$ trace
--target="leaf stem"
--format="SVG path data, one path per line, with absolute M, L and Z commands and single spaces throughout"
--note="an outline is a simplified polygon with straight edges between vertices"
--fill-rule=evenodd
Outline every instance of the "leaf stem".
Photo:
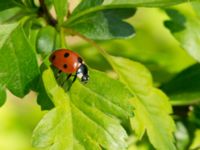
M 60 36 L 61 40 L 60 38 L 61 42 L 61 47 L 63 48 L 67 47 L 67 43 L 65 37 L 64 30 L 61 26 L 60 32 Z
M 172 106 L 184 106 L 191 105 L 200 104 L 200 99 L 195 99 L 193 100 L 187 101 L 175 100 L 177 101 L 173 100 L 175 101 L 171 100 L 170 102 Z
M 99 11 L 106 9 L 121 8 L 133 8 L 133 6 L 127 5 L 119 5 L 121 6 L 115 5 L 109 5 L 105 6 L 99 5 L 101 6 L 92 7 L 79 13 L 75 15 L 73 15 L 70 17 L 69 18 L 66 22 L 66 24 L 69 24 L 74 21 L 90 13 L 91 13 Z
M 93 46 L 107 59 L 108 59 L 108 55 L 106 51 L 101 47 L 99 45 L 98 46 L 96 42 L 92 40 L 81 34 L 73 30 L 68 28 L 64 28 L 64 29 L 66 32 L 71 34 L 72 35 L 76 35 L 89 43 Z

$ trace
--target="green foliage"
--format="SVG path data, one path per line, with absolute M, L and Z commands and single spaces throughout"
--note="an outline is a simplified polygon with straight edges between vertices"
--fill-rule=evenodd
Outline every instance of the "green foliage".
M 6 99 L 6 94 L 5 90 L 1 87 L 0 88 L 0 106 L 1 106 L 5 103 Z
M 42 54 L 45 55 L 45 54 L 48 55 L 54 48 L 54 44 L 56 36 L 56 31 L 53 27 L 49 26 L 48 26 L 41 28 L 38 33 L 37 38 L 36 44 L 37 52 Z
M 64 17 L 67 15 L 68 3 L 67 4 L 68 0 L 53 0 L 53 3 L 55 7 L 56 13 L 58 19 L 58 23 L 61 24 L 63 23 L 64 19 Z
M 108 5 L 114 5 L 114 6 L 118 5 L 127 6 L 127 5 L 134 6 L 152 7 L 156 7 L 167 6 L 176 4 L 180 3 L 187 2 L 187 0 L 139 0 L 135 1 L 129 0 L 115 0 L 109 1 L 111 0 L 105 0 L 104 3 L 105 7 L 106 5 L 110 6 Z
M 83 17 L 81 16 L 87 16 L 85 15 L 91 14 L 98 11 L 102 11 L 103 10 L 113 8 L 111 9 L 120 8 L 124 8 L 131 7 L 129 8 L 140 7 L 158 7 L 171 5 L 180 3 L 185 2 L 187 2 L 187 0 L 139 0 L 135 1 L 129 0 L 122 0 L 124 1 L 118 0 L 111 0 L 113 1 L 107 0 L 97 0 L 91 1 L 93 0 L 82 1 L 84 2 L 80 3 L 81 6 L 77 7 L 77 11 L 75 8 L 75 12 L 76 14 L 71 17 L 67 22 L 70 23 L 81 18 Z M 77 13 L 78 12 L 80 13 Z
M 105 149 L 124 150 L 133 147 L 140 148 L 141 144 L 148 148 L 153 147 L 160 150 L 171 150 L 189 148 L 194 138 L 194 132 L 199 126 L 199 83 L 199 75 L 200 65 L 196 64 L 182 71 L 180 70 L 200 60 L 199 45 L 199 1 L 191 2 L 191 7 L 185 12 L 179 6 L 171 8 L 170 6 L 186 2 L 186 0 L 82 0 L 72 11 L 69 7 L 72 1 L 64 0 L 1 0 L 0 6 L 0 107 L 6 102 L 6 89 L 19 98 L 28 94 L 30 90 L 37 92 L 37 102 L 43 110 L 49 110 L 36 127 L 33 133 L 32 144 L 34 148 L 64 150 L 77 150 L 81 149 L 90 150 L 101 150 Z M 60 48 L 71 49 L 71 42 L 66 36 L 77 36 L 91 44 L 85 48 L 72 49 L 74 51 L 79 51 L 89 68 L 90 81 L 85 85 L 76 80 L 73 84 L 70 78 L 67 82 L 65 72 L 56 78 L 58 70 L 50 65 L 49 56 L 53 50 Z M 186 59 L 182 67 L 174 67 L 177 56 L 182 49 L 166 58 L 161 54 L 177 49 L 172 46 L 163 48 L 163 43 L 172 44 L 166 42 L 167 40 L 162 38 L 160 33 L 150 40 L 149 36 L 161 31 L 154 30 L 150 33 L 153 24 L 139 22 L 144 14 L 137 16 L 142 9 L 138 7 L 159 7 L 170 7 L 161 12 L 167 14 L 170 20 L 165 20 L 163 30 L 167 27 L 178 42 L 195 60 L 191 58 L 185 53 L 181 53 Z M 172 115 L 172 105 L 175 111 L 177 130 Z M 164 22 L 155 17 L 151 22 L 160 24 Z M 155 56 L 152 51 L 159 47 L 161 51 Z M 186 106 L 191 108 L 183 111 L 186 116 L 182 116 L 182 111 Z M 156 76 L 156 83 L 152 78 L 150 71 Z M 166 61 L 170 62 L 167 70 L 164 66 Z M 181 132 L 185 135 L 183 140 L 178 136 Z M 89 67 L 98 68 L 104 72 L 95 70 Z M 55 10 L 55 15 L 52 15 L 52 10 Z M 145 64 L 150 70 L 145 67 L 141 63 Z M 97 51 L 92 50 L 93 45 Z M 139 37 L 131 38 L 135 35 Z M 177 69 L 168 69 L 172 67 Z M 98 42 L 92 40 L 100 40 Z
M 113 67 L 119 75 L 120 79 L 127 85 L 129 89 L 135 96 L 132 100 L 132 102 L 135 108 L 134 111 L 135 116 L 132 120 L 132 126 L 136 133 L 139 138 L 141 138 L 146 130 L 150 140 L 153 145 L 158 149 L 170 149 L 168 150 L 176 149 L 173 143 L 174 142 L 173 135 L 175 128 L 173 121 L 169 115 L 172 113 L 171 107 L 169 102 L 165 94 L 161 91 L 157 89 L 152 86 L 152 79 L 150 74 L 146 68 L 140 64 L 124 58 L 116 57 L 109 57 L 111 61 Z
M 119 9 L 110 9 L 92 14 L 87 15 L 83 18 L 68 24 L 67 21 L 65 27 L 68 27 L 88 37 L 89 38 L 99 40 L 104 40 L 116 38 L 126 38 L 131 37 L 133 36 L 135 32 L 132 26 L 129 24 L 121 20 L 131 17 L 135 13 L 135 9 L 131 8 L 127 9 L 121 8 L 117 8 Z M 113 24 L 117 24 L 114 27 Z
M 195 12 L 199 17 L 200 15 L 200 10 L 199 12 L 200 5 L 199 1 L 195 1 L 191 3 L 192 6 Z
M 180 73 L 178 75 L 168 82 L 164 84 L 163 84 L 161 88 L 170 96 L 173 101 L 171 103 L 179 105 L 177 104 L 186 105 L 192 103 L 198 103 L 199 101 L 199 94 L 200 88 L 199 86 L 200 82 L 199 78 L 200 74 L 200 65 L 198 64 L 196 64 L 186 69 Z
M 33 145 L 39 148 L 43 148 L 68 149 L 72 149 L 78 146 L 86 149 L 90 146 L 90 149 L 99 149 L 101 147 L 108 149 L 125 149 L 126 145 L 125 139 L 127 138 L 127 134 L 121 125 L 119 119 L 124 120 L 128 121 L 128 116 L 131 116 L 131 107 L 128 99 L 132 96 L 122 84 L 118 81 L 112 79 L 108 77 L 104 74 L 96 71 L 91 71 L 91 82 L 84 86 L 77 82 L 73 85 L 70 93 L 70 97 L 66 94 L 62 88 L 58 86 L 54 78 L 52 71 L 49 69 L 43 72 L 43 79 L 46 91 L 53 102 L 55 106 L 55 108 L 49 112 L 41 121 L 36 128 L 33 135 Z M 118 119 L 111 117 L 113 116 L 119 117 Z M 108 91 L 111 85 L 113 88 Z M 96 86 L 97 83 L 100 86 Z M 61 118 L 65 118 L 64 120 Z
M 64 26 L 72 29 L 92 39 L 103 40 L 117 38 L 121 38 L 126 37 L 133 36 L 134 32 L 134 30 L 132 26 L 122 20 L 130 17 L 135 14 L 135 9 L 131 8 L 130 9 L 124 8 L 120 8 L 103 10 L 106 8 L 102 8 L 103 11 L 98 11 L 91 13 L 87 13 L 88 9 L 92 9 L 101 5 L 103 1 L 102 0 L 98 0 L 92 1 L 94 0 L 89 0 L 87 1 L 82 1 L 73 12 L 71 17 L 66 22 Z M 85 11 L 86 13 L 83 18 L 78 15 L 84 13 Z M 114 27 L 113 24 L 117 24 Z
M 177 148 L 181 150 L 183 149 L 187 149 L 187 147 L 190 141 L 189 138 L 190 138 L 188 132 L 187 128 L 186 128 L 182 122 L 178 122 L 178 120 L 176 124 L 177 128 L 177 131 L 175 135 L 175 137 L 177 140 Z
M 164 22 L 165 26 L 171 30 L 169 31 L 173 32 L 171 33 L 178 32 L 185 29 L 186 18 L 177 11 L 172 9 L 167 9 L 166 11 L 169 16 L 170 16 L 171 20 L 167 21 Z
M 200 106 L 198 105 L 197 105 L 193 107 L 192 110 L 189 115 L 190 116 L 189 121 L 192 122 L 198 129 L 200 127 L 200 123 L 199 120 L 200 122 L 199 118 L 200 112 L 200 107 L 199 109 Z
M 13 8 L 7 9 L 3 11 L 0 11 L 0 17 L 1 15 L 0 19 L 0 23 L 3 23 L 10 20 L 11 19 L 12 19 L 17 16 L 15 15 L 18 14 L 20 11 L 20 9 L 15 7 Z
M 17 96 L 22 97 L 26 95 L 31 87 L 33 87 L 33 83 L 37 78 L 39 76 L 39 72 L 37 64 L 36 57 L 29 43 L 21 25 L 15 26 L 18 24 L 7 25 L 9 26 L 3 25 L 4 26 L 2 27 L 6 29 L 10 27 L 7 32 L 8 32 L 7 37 L 5 37 L 2 41 L 0 47 L 1 45 L 0 54 L 1 52 L 0 58 L 1 62 L 0 63 L 1 72 L 0 82 L 1 84 L 6 86 L 11 92 Z
M 166 10 L 167 13 L 171 19 L 170 21 L 165 21 L 165 26 L 168 27 L 176 39 L 180 42 L 182 47 L 186 50 L 188 51 L 188 53 L 198 61 L 200 61 L 199 44 L 198 44 L 200 40 L 199 33 L 200 35 L 199 27 L 200 23 L 199 18 L 195 15 L 184 15 L 184 16 L 176 10 Z
M 0 11 L 1 11 L 11 8 L 15 7 L 20 4 L 21 4 L 20 0 L 15 0 L 17 1 L 13 0 L 8 0 L 6 1 L 1 1 L 0 4 Z
M 56 107 L 46 114 L 35 129 L 33 135 L 33 146 L 40 148 L 55 149 L 72 149 L 73 145 L 72 119 L 71 116 L 72 116 L 70 107 L 69 98 L 65 93 L 63 89 L 57 86 L 56 82 L 52 73 L 51 70 L 48 70 L 43 73 L 43 78 L 45 86 L 46 89 L 53 102 Z

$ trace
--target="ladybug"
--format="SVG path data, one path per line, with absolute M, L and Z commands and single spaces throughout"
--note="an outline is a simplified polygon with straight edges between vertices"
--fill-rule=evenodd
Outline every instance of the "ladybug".
M 89 80 L 88 69 L 81 57 L 76 53 L 70 50 L 66 49 L 57 49 L 59 50 L 55 50 L 50 56 L 49 59 L 53 66 L 59 69 L 59 74 L 63 72 L 69 74 L 67 78 L 67 80 L 73 75 L 71 74 L 75 74 L 72 83 L 76 80 L 77 77 L 81 79 L 81 82 L 85 83 Z

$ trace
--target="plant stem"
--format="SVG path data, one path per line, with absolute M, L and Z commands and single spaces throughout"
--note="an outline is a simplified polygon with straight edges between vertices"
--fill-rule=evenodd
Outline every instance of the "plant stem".
M 40 6 L 39 16 L 40 15 L 41 16 L 45 15 L 47 22 L 51 25 L 55 27 L 57 24 L 57 20 L 53 18 L 53 17 L 49 11 L 46 5 L 45 4 L 44 0 L 39 0 L 41 8 Z
M 66 39 L 65 38 L 64 29 L 62 28 L 60 29 L 60 33 L 61 47 L 63 48 L 67 47 Z
M 98 45 L 97 44 L 96 42 L 92 40 L 77 32 L 71 29 L 64 28 L 64 29 L 66 32 L 71 34 L 72 35 L 76 35 L 82 39 L 86 41 L 96 48 L 106 59 L 108 58 L 108 54 L 107 53 L 103 48 Z
M 174 100 L 170 101 L 170 102 L 172 106 L 186 106 L 191 105 L 200 104 L 200 99 L 192 99 L 194 100 L 187 101 L 183 101 L 179 100 L 173 101 Z

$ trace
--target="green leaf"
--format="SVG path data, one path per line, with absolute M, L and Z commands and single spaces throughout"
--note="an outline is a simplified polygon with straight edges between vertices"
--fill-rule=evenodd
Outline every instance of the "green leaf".
M 105 40 L 117 38 L 128 38 L 133 36 L 135 32 L 132 26 L 129 24 L 123 21 L 122 20 L 130 17 L 134 15 L 136 10 L 132 8 L 121 8 L 117 9 L 114 9 L 106 10 L 85 16 L 81 19 L 71 24 L 66 24 L 65 28 L 66 27 L 68 27 L 84 35 L 89 38 L 97 40 Z
M 12 23 L 14 24 L 10 24 L 0 25 L 0 38 L 1 36 L 0 45 L 0 49 L 2 47 L 5 42 L 11 34 L 14 29 L 18 26 L 18 23 Z
M 166 6 L 175 4 L 183 2 L 186 2 L 186 0 L 139 0 L 135 1 L 131 0 L 122 0 L 124 1 L 114 0 L 110 1 L 110 0 L 86 0 L 81 2 L 73 12 L 70 18 L 64 23 L 64 27 L 71 28 L 80 33 L 88 37 L 89 38 L 97 40 L 104 40 L 116 38 L 122 38 L 129 37 L 133 36 L 134 32 L 133 28 L 129 24 L 122 21 L 120 20 L 125 19 L 120 17 L 120 12 L 118 11 L 116 14 L 115 9 L 128 13 L 130 12 L 131 8 L 138 7 L 150 7 L 148 6 L 157 7 Z M 113 14 L 109 15 L 105 14 L 105 10 L 114 10 Z M 133 12 L 132 15 L 134 14 Z
M 0 85 L 0 107 L 5 103 L 6 99 L 6 93 L 5 89 L 3 89 Z
M 103 2 L 105 0 L 84 0 L 82 1 L 81 1 L 79 5 L 73 10 L 72 17 L 75 15 L 77 15 L 82 12 L 93 7 L 95 7 L 100 6 Z
M 191 4 L 194 10 L 198 17 L 200 17 L 200 2 L 198 1 L 193 1 L 195 2 L 191 2 Z
M 52 71 L 49 69 L 45 71 L 44 70 L 42 77 L 46 90 L 49 96 L 54 103 L 56 107 L 45 115 L 35 129 L 33 133 L 33 141 L 32 143 L 34 147 L 40 148 L 55 149 L 64 150 L 69 149 L 73 149 L 73 134 L 72 121 L 72 117 L 69 97 L 64 91 L 64 90 L 57 85 Z
M 43 110 L 49 110 L 53 108 L 54 106 L 54 105 L 51 100 L 48 96 L 45 89 L 44 84 L 42 81 L 42 79 L 40 79 L 40 82 L 38 84 L 38 90 L 37 88 L 38 93 L 37 100 L 38 105 L 40 105 L 42 111 Z
M 199 96 L 200 98 L 200 78 L 199 80 L 200 72 L 200 64 L 196 64 L 184 70 L 171 80 L 168 82 L 162 85 L 162 87 L 161 87 L 165 93 L 167 93 L 168 96 L 170 96 L 171 102 L 174 105 L 187 105 L 197 103 L 199 103 L 200 101 Z
M 145 7 L 158 7 L 165 6 L 174 5 L 180 3 L 189 2 L 186 0 L 139 0 L 135 1 L 129 0 L 104 0 L 103 6 L 104 5 L 125 5 L 125 6 L 129 5 L 133 5 Z
M 108 56 L 108 58 L 115 71 L 117 72 L 119 76 L 121 81 L 122 81 L 127 85 L 129 89 L 135 96 L 132 100 L 135 109 L 134 110 L 135 117 L 133 117 L 132 121 L 132 126 L 139 138 L 141 139 L 146 129 L 146 131 L 150 141 L 156 149 L 172 150 L 176 149 L 174 143 L 173 133 L 175 129 L 175 126 L 171 116 L 172 110 L 168 99 L 164 93 L 160 90 L 153 87 L 152 80 L 151 76 L 149 72 L 145 67 L 138 63 L 124 58 L 118 57 Z
M 164 22 L 165 26 L 171 31 L 173 35 L 180 43 L 183 48 L 194 58 L 198 61 L 200 61 L 200 53 L 199 49 L 200 49 L 199 45 L 200 37 L 199 38 L 200 31 L 199 29 L 200 23 L 199 19 L 195 16 L 190 16 L 185 14 L 183 15 L 176 10 L 168 9 L 166 11 L 170 18 L 171 19 Z
M 77 99 L 77 101 L 83 101 L 91 106 L 95 106 L 96 107 L 100 110 L 104 112 L 113 116 L 116 116 L 122 120 L 127 120 L 133 113 L 133 108 L 130 104 L 129 98 L 133 97 L 133 96 L 123 84 L 106 76 L 105 73 L 102 73 L 98 71 L 90 70 L 90 77 L 89 84 L 88 82 L 85 86 L 77 85 L 78 86 L 74 85 L 72 87 L 71 97 Z M 77 98 L 78 95 L 82 96 L 83 94 L 82 100 L 78 96 Z
M 5 86 L 15 95 L 19 97 L 22 97 L 26 95 L 29 91 L 29 89 L 33 87 L 36 83 L 34 83 L 39 75 L 39 72 L 37 63 L 36 56 L 29 43 L 21 25 L 14 24 L 11 24 L 7 25 L 1 25 L 0 28 L 5 30 L 1 31 L 0 35 L 6 35 L 1 39 L 0 46 L 0 81 L 1 85 Z
M 123 84 L 104 75 L 106 74 L 95 71 L 90 72 L 91 79 L 87 85 L 85 86 L 81 84 L 78 81 L 73 84 L 70 93 L 70 99 L 61 87 L 58 86 L 54 78 L 52 71 L 49 69 L 44 71 L 43 76 L 44 85 L 48 95 L 56 107 L 52 110 L 43 118 L 34 131 L 33 136 L 33 145 L 38 148 L 57 149 L 61 150 L 70 149 L 95 149 L 93 150 L 102 149 L 109 149 L 122 150 L 127 147 L 126 141 L 127 135 L 120 123 L 120 118 L 124 118 L 128 122 L 128 116 L 132 116 L 132 107 L 130 106 L 129 99 L 132 95 L 126 89 Z
M 28 8 L 36 8 L 36 6 L 34 2 L 34 0 L 23 0 L 23 4 Z
M 10 8 L 17 7 L 20 2 L 20 0 L 1 0 L 0 3 L 0 11 L 2 11 Z
M 185 29 L 186 27 L 185 28 L 186 18 L 182 15 L 178 12 L 178 11 L 170 9 L 168 9 L 166 10 L 167 14 L 171 17 L 171 20 L 167 21 L 164 22 L 165 26 L 170 29 L 171 32 L 173 33 L 181 31 Z
M 82 34 L 91 39 L 100 40 L 104 40 L 118 38 L 126 38 L 131 37 L 133 36 L 135 32 L 132 26 L 129 24 L 123 21 L 123 19 L 127 19 L 135 14 L 136 9 L 132 8 L 123 8 L 107 9 L 100 11 L 95 11 L 97 12 L 87 14 L 83 17 L 76 20 L 76 16 L 83 11 L 83 12 L 88 9 L 98 6 L 102 4 L 103 0 L 85 0 L 80 3 L 73 12 L 70 18 L 65 22 L 63 26 L 74 30 Z
M 144 7 L 158 7 L 174 5 L 180 3 L 187 2 L 187 0 L 133 0 L 135 1 L 131 0 L 84 0 L 86 1 L 82 1 L 78 7 L 74 10 L 74 16 L 72 13 L 72 15 L 67 22 L 68 24 L 81 19 L 85 17 L 82 16 L 86 16 L 90 14 L 94 14 L 95 12 L 102 11 L 107 9 L 124 8 Z
M 63 23 L 64 19 L 65 15 L 66 17 L 68 6 L 68 0 L 53 0 L 56 12 L 57 17 L 58 19 L 58 23 L 61 24 Z
M 15 17 L 20 11 L 20 8 L 15 7 L 13 8 L 7 9 L 3 11 L 0 11 L 0 23 L 4 23 L 4 22 L 8 21 L 13 18 L 13 19 L 17 19 L 13 17 Z
M 62 43 L 65 43 L 65 41 L 61 41 L 66 39 L 61 37 L 61 33 L 57 32 L 55 39 L 54 50 L 57 49 L 59 49 L 63 47 L 62 44 L 65 45 Z
M 73 139 L 72 116 L 71 111 L 69 97 L 63 92 L 65 91 L 60 88 L 56 88 L 55 95 L 59 96 L 60 100 L 62 100 L 62 105 L 53 109 L 44 116 L 43 118 L 34 130 L 32 139 L 33 141 L 32 143 L 34 147 L 41 148 L 51 149 L 60 150 L 73 150 Z M 47 72 L 43 74 L 45 75 Z
M 43 110 L 49 110 L 53 108 L 54 106 L 53 102 L 52 102 L 47 93 L 44 86 L 44 81 L 43 83 L 42 77 L 41 77 L 38 84 L 37 89 L 38 94 L 37 99 L 37 104 L 40 105 L 42 111 Z M 47 68 L 45 64 L 43 63 L 40 67 L 40 72 L 43 73 Z
M 41 28 L 39 32 L 38 33 L 36 43 L 37 52 L 43 54 L 43 55 L 47 55 L 51 53 L 52 51 L 53 49 L 54 51 L 54 45 L 56 36 L 56 32 L 55 28 L 54 28 L 50 26 L 46 26 L 42 28 Z
M 188 149 L 188 145 L 190 144 L 191 137 L 189 136 L 189 132 L 184 124 L 185 123 L 183 123 L 179 121 L 177 121 L 176 124 L 177 128 L 175 133 L 176 141 L 177 149 L 180 150 Z

